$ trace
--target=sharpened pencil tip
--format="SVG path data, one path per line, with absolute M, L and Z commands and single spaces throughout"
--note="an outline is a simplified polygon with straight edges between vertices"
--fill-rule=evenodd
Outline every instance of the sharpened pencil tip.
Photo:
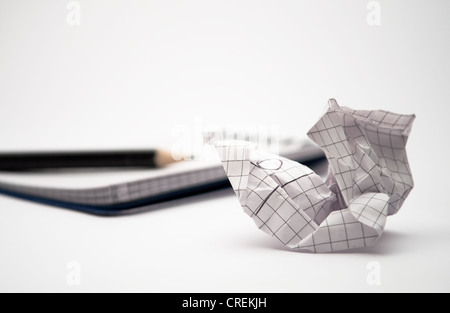
M 181 157 L 174 157 L 171 152 L 166 151 L 162 150 L 158 150 L 156 155 L 155 158 L 155 163 L 156 167 L 163 167 L 173 163 L 185 160 L 185 158 Z

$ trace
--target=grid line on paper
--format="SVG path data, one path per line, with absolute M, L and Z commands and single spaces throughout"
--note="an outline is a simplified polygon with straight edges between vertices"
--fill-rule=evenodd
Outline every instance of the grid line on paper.
M 367 245 L 369 239 L 375 239 L 379 236 L 374 232 L 369 234 L 361 221 L 363 220 L 371 226 L 376 225 L 380 228 L 384 228 L 382 224 L 377 224 L 382 212 L 375 207 L 374 200 L 379 200 L 376 193 L 360 197 L 353 203 L 354 213 L 347 213 L 353 219 L 349 222 L 340 210 L 336 211 L 332 218 L 328 217 L 319 226 L 314 222 L 314 218 L 305 214 L 301 205 L 292 200 L 308 192 L 316 198 L 322 198 L 319 202 L 323 211 L 327 202 L 335 201 L 335 197 L 331 193 L 329 198 L 324 196 L 323 190 L 319 191 L 320 187 L 326 189 L 325 183 L 321 180 L 313 180 L 314 173 L 300 164 L 274 156 L 274 160 L 280 160 L 283 165 L 275 170 L 261 168 L 257 160 L 241 159 L 223 160 L 224 168 L 231 179 L 241 176 L 249 177 L 247 185 L 234 185 L 234 189 L 238 193 L 244 188 L 247 195 L 243 204 L 241 200 L 245 212 L 252 217 L 259 228 L 276 238 L 284 244 L 318 252 L 336 251 L 353 247 Z M 219 154 L 228 156 L 231 152 L 223 153 L 222 149 L 231 150 L 234 146 L 218 146 Z M 304 199 L 307 204 L 303 203 L 303 207 L 315 205 L 308 196 Z M 252 165 L 243 173 L 244 166 L 238 166 L 240 162 L 247 162 Z M 295 185 L 298 194 L 289 194 L 287 188 Z M 308 235 L 311 239 L 313 244 L 309 245 L 302 242 Z M 353 235 L 355 226 L 361 230 L 357 236 Z M 233 167 L 239 169 L 238 173 L 229 165 L 238 162 Z M 334 217 L 341 217 L 338 222 Z M 315 215 L 321 211 L 314 210 Z M 308 187 L 304 188 L 305 182 Z M 376 214 L 370 212 L 375 210 Z M 370 219 L 375 216 L 374 220 Z M 262 190 L 266 190 L 265 194 Z
M 274 171 L 263 167 L 261 162 L 252 162 L 248 159 L 235 159 L 230 152 L 233 148 L 237 151 L 244 148 L 225 145 L 217 145 L 216 147 L 220 155 L 232 158 L 223 160 L 224 168 L 228 176 L 231 180 L 240 175 L 248 177 L 248 184 L 244 186 L 232 184 L 237 194 L 241 192 L 243 187 L 245 187 L 246 197 L 243 203 L 244 210 L 254 219 L 258 227 L 286 244 L 298 238 L 304 237 L 314 230 L 317 226 L 308 215 L 299 209 L 286 192 L 284 188 L 309 174 L 310 170 L 306 173 L 302 171 L 300 176 L 295 177 L 287 175 L 291 178 L 285 183 L 274 179 L 273 172 L 279 172 L 287 173 L 286 168 L 290 171 L 299 165 L 293 166 L 294 162 L 278 158 L 276 160 L 278 165 Z M 252 165 L 244 172 L 236 172 L 230 166 L 230 162 L 247 162 Z M 263 189 L 268 190 L 265 194 L 258 191 Z M 262 161 L 270 162 L 270 159 Z M 245 168 L 241 166 L 240 169 Z
M 221 166 L 216 166 L 196 171 L 189 171 L 181 175 L 177 174 L 173 174 L 165 176 L 149 178 L 132 182 L 113 185 L 103 187 L 76 189 L 70 189 L 39 187 L 0 182 L 0 189 L 18 193 L 60 201 L 87 205 L 104 206 L 119 204 L 133 201 L 148 197 L 156 196 L 167 192 L 171 192 L 183 188 L 215 182 L 219 179 L 226 179 L 226 176 Z
M 311 129 L 308 135 L 325 150 L 327 156 L 335 170 L 334 175 L 347 202 L 352 198 L 356 189 L 361 193 L 380 190 L 391 195 L 389 206 L 389 215 L 396 213 L 399 209 L 413 186 L 412 178 L 404 149 L 406 144 L 405 140 L 415 116 L 400 115 L 386 111 L 358 111 L 340 107 L 332 100 L 330 109 L 322 119 L 329 122 L 329 127 L 321 120 Z M 341 167 L 344 160 L 350 159 L 357 162 L 355 167 L 347 169 Z M 386 175 L 385 171 L 380 171 L 380 182 L 375 182 L 373 173 L 379 170 L 380 166 L 385 168 L 390 175 Z M 326 134 L 332 138 L 331 130 L 336 134 L 331 142 L 324 140 Z M 354 148 L 349 151 L 344 143 L 346 137 L 348 142 Z M 355 181 L 356 173 L 364 169 L 366 175 L 360 175 Z M 398 200 L 394 189 L 401 190 Z M 366 168 L 372 162 L 372 167 Z M 347 182 L 352 182 L 351 186 Z

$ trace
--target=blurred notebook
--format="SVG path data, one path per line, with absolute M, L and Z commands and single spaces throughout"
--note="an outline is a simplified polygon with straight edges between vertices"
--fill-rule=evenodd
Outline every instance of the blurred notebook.
M 162 169 L 135 170 L 81 171 L 45 171 L 14 173 L 0 172 L 0 194 L 7 195 L 23 199 L 99 215 L 115 215 L 131 213 L 148 209 L 153 205 L 227 187 L 229 183 L 222 166 L 218 160 L 210 161 L 186 161 L 173 164 Z M 280 155 L 303 163 L 319 159 L 324 157 L 322 150 L 308 140 L 285 140 L 280 143 Z

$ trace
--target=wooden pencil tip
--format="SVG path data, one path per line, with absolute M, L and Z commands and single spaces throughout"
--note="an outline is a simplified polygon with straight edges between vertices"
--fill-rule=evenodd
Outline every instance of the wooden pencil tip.
M 166 151 L 162 150 L 158 150 L 155 157 L 155 165 L 158 167 L 163 167 L 176 162 L 182 161 L 185 159 L 183 158 L 174 158 L 174 157 L 171 152 Z

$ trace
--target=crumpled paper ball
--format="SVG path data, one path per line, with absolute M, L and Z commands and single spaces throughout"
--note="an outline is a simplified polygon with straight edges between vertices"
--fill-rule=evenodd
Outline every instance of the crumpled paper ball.
M 307 136 L 323 149 L 329 163 L 329 175 L 325 181 L 306 166 L 279 156 L 266 153 L 256 150 L 251 143 L 234 141 L 227 142 L 219 141 L 214 143 L 227 175 L 245 213 L 251 217 L 259 228 L 290 248 L 318 252 L 331 252 L 373 245 L 382 235 L 388 216 L 398 212 L 413 187 L 413 180 L 405 149 L 415 116 L 397 114 L 386 111 L 372 111 L 354 110 L 339 106 L 333 98 L 329 103 L 328 110 L 310 130 Z

